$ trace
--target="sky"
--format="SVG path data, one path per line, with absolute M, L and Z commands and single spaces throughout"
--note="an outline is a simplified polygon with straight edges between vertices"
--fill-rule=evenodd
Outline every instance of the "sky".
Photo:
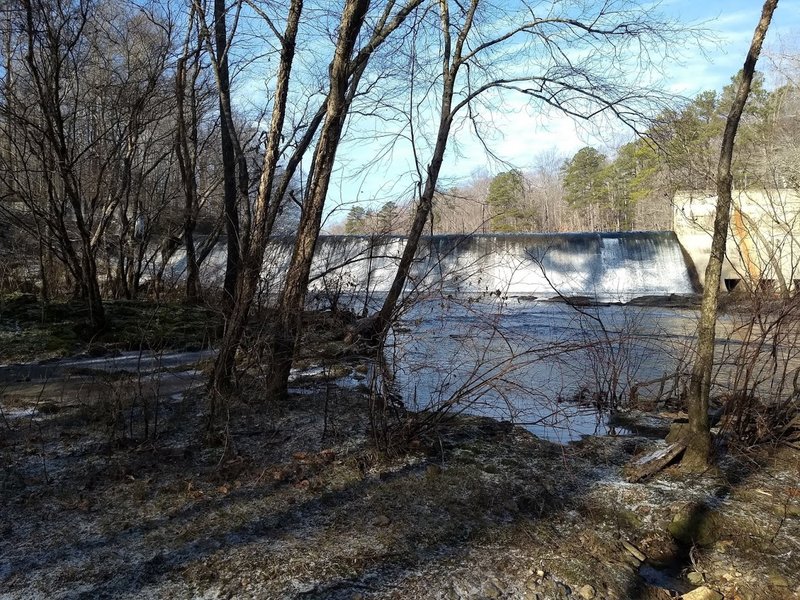
M 632 132 L 614 124 L 598 128 L 578 124 L 568 117 L 529 110 L 519 99 L 505 99 L 504 110 L 486 116 L 491 120 L 493 133 L 489 140 L 491 150 L 500 160 L 488 156 L 483 146 L 467 128 L 461 128 L 452 138 L 442 171 L 443 184 L 452 185 L 465 181 L 478 172 L 493 174 L 513 167 L 523 170 L 532 168 L 540 155 L 548 153 L 569 157 L 583 146 L 591 145 L 608 151 L 632 138 Z M 670 92 L 690 98 L 708 89 L 720 90 L 741 67 L 761 12 L 761 0 L 663 0 L 659 8 L 666 16 L 699 26 L 711 35 L 699 46 L 682 48 L 682 59 L 666 63 L 662 69 L 663 83 Z M 370 143 L 368 132 L 356 140 L 345 139 L 339 151 L 339 159 L 326 204 L 326 227 L 341 222 L 355 202 L 367 208 L 377 208 L 386 201 L 401 202 L 410 199 L 412 157 L 409 150 L 400 148 L 378 166 L 365 174 L 361 168 L 376 156 L 378 145 Z M 768 57 L 786 46 L 799 48 L 793 41 L 800 32 L 800 0 L 781 0 L 770 28 L 759 67 L 763 69 L 768 65 Z

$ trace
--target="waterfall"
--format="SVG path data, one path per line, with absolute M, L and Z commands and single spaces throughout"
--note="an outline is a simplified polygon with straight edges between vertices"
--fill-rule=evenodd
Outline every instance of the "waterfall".
M 682 249 L 673 232 L 614 232 L 606 233 L 438 235 L 422 238 L 408 285 L 434 289 L 442 293 L 472 295 L 499 292 L 503 295 L 548 298 L 558 296 L 589 296 L 601 301 L 627 301 L 634 297 L 648 295 L 691 294 L 694 290 Z M 314 293 L 334 291 L 359 294 L 379 294 L 389 290 L 406 241 L 402 236 L 340 236 L 319 237 L 308 290 Z M 293 241 L 288 237 L 270 241 L 265 257 L 262 283 L 267 294 L 278 291 L 290 259 Z M 205 283 L 221 283 L 225 264 L 225 243 L 218 243 L 202 268 Z M 185 266 L 185 256 L 177 255 L 170 264 L 173 277 L 180 278 Z

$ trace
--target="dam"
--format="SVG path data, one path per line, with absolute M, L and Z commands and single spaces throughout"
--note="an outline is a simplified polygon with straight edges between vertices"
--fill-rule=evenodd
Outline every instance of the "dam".
M 406 289 L 467 296 L 491 294 L 506 296 L 549 298 L 560 296 L 587 296 L 599 301 L 625 302 L 638 296 L 651 295 L 692 294 L 697 291 L 690 265 L 675 233 L 663 232 L 435 235 L 422 238 Z M 380 295 L 389 289 L 406 242 L 404 236 L 382 235 L 370 236 L 328 235 L 318 239 L 309 288 L 310 292 L 329 292 L 341 294 Z M 262 293 L 278 293 L 292 253 L 293 238 L 272 239 L 266 250 L 262 275 Z M 221 282 L 225 266 L 225 243 L 217 243 L 201 268 L 204 282 L 213 284 Z M 178 253 L 169 264 L 168 275 L 180 280 L 185 268 L 185 257 Z

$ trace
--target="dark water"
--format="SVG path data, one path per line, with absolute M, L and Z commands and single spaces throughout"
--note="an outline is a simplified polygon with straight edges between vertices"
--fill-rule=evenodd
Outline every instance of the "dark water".
M 451 301 L 430 301 L 416 306 L 407 316 L 395 336 L 389 357 L 397 371 L 396 389 L 413 408 L 442 407 L 509 420 L 527 427 L 538 436 L 561 442 L 592 434 L 627 433 L 608 426 L 608 408 L 613 399 L 624 405 L 633 385 L 684 370 L 694 341 L 696 311 L 625 306 L 599 306 L 578 309 L 561 303 L 498 299 L 492 302 L 462 303 Z

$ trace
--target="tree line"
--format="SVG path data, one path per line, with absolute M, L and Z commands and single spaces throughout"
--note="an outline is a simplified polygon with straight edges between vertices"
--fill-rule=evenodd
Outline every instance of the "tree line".
M 664 230 L 672 229 L 672 199 L 678 190 L 705 192 L 714 190 L 716 164 L 727 115 L 741 76 L 736 76 L 721 92 L 705 91 L 677 108 L 670 108 L 656 115 L 642 135 L 608 153 L 588 145 L 566 159 L 552 152 L 540 156 L 531 170 L 508 169 L 492 176 L 479 172 L 464 184 L 436 194 L 430 227 L 434 233 L 457 233 Z M 800 169 L 797 116 L 800 99 L 795 60 L 783 61 L 788 68 L 774 67 L 769 74 L 780 83 L 767 90 L 764 73 L 756 73 L 749 99 L 743 112 L 732 169 L 735 189 L 797 189 L 800 185 Z M 342 227 L 344 233 L 376 234 L 385 233 L 401 234 L 405 229 L 406 206 L 391 203 L 375 211 L 357 205 L 350 208 Z
M 3 58 L 0 106 L 0 213 L 17 251 L 4 255 L 28 259 L 38 272 L 34 284 L 43 301 L 65 292 L 85 302 L 93 329 L 106 327 L 103 300 L 160 293 L 165 267 L 178 250 L 185 258 L 184 297 L 188 302 L 213 301 L 223 313 L 225 328 L 210 386 L 216 400 L 235 388 L 236 358 L 256 298 L 269 238 L 290 231 L 295 240 L 283 287 L 275 297 L 272 327 L 259 349 L 268 362 L 268 395 L 283 396 L 300 331 L 312 260 L 342 140 L 379 123 L 386 156 L 403 147 L 413 158 L 414 198 L 401 221 L 390 206 L 376 221 L 403 223 L 409 239 L 387 298 L 363 332 L 366 338 L 381 338 L 398 308 L 420 238 L 430 224 L 445 220 L 439 174 L 454 131 L 465 126 L 484 132 L 488 117 L 508 97 L 520 97 L 534 109 L 585 117 L 608 114 L 639 131 L 654 108 L 667 106 L 671 96 L 655 88 L 641 88 L 620 74 L 638 72 L 660 56 L 641 48 L 669 48 L 686 35 L 687 28 L 626 0 L 572 3 L 490 2 L 483 0 L 344 0 L 340 3 L 293 0 L 266 3 L 255 0 L 14 0 L 7 3 L 0 31 Z M 204 287 L 200 271 L 216 237 L 224 234 L 228 258 L 222 291 Z M 489 216 L 498 228 L 528 227 L 538 219 L 558 219 L 560 207 L 545 215 L 525 210 Z M 496 190 L 497 203 L 520 190 L 520 177 L 512 173 Z M 579 65 L 569 57 L 590 49 Z

